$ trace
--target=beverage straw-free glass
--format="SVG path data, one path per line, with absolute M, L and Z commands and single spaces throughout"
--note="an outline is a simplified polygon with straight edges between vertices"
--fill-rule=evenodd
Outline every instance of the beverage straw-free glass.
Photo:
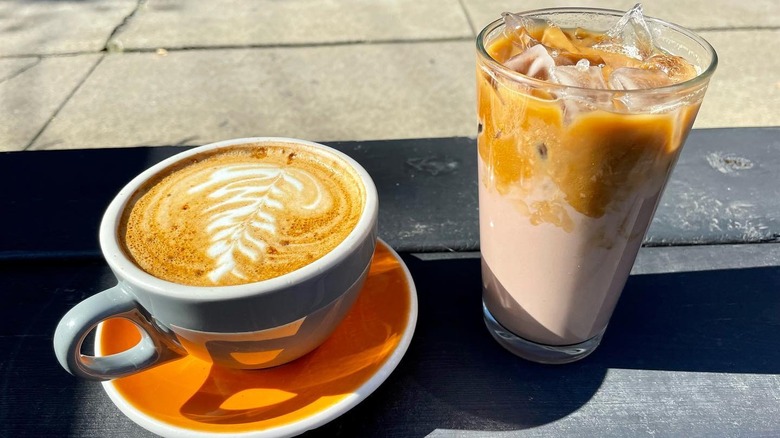
M 697 69 L 696 77 L 679 83 L 645 89 L 616 90 L 569 86 L 529 77 L 501 64 L 499 55 L 505 24 L 502 19 L 489 24 L 477 37 L 478 146 L 480 235 L 482 258 L 484 320 L 491 334 L 501 345 L 518 356 L 541 363 L 568 363 L 589 355 L 600 342 L 634 262 L 665 185 L 693 123 L 717 63 L 717 54 L 705 40 L 683 28 L 657 19 L 646 18 L 655 46 L 672 55 L 682 57 Z M 609 30 L 621 17 L 624 12 L 598 9 L 564 8 L 529 11 L 521 15 L 532 19 L 553 22 L 561 28 L 583 28 L 600 33 Z

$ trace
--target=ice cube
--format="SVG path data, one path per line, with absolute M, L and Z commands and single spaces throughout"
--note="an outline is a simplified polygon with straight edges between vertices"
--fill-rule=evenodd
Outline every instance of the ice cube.
M 563 107 L 564 123 L 568 124 L 572 122 L 579 114 L 593 111 L 600 108 L 610 110 L 612 109 L 611 102 L 600 98 L 600 96 L 588 96 L 592 93 L 584 92 L 580 93 L 569 90 L 560 94 L 561 102 Z
M 670 85 L 673 83 L 665 73 L 661 71 L 625 67 L 616 69 L 609 76 L 609 86 L 616 90 L 640 90 L 657 88 Z M 669 99 L 666 94 L 653 92 L 635 93 L 622 93 L 616 94 L 613 104 L 617 110 L 629 112 L 657 112 L 670 110 L 680 103 L 679 99 Z
M 530 47 L 539 44 L 539 41 L 533 38 L 527 30 L 534 26 L 534 22 L 531 18 L 518 14 L 503 12 L 502 16 L 504 20 L 504 36 L 522 51 L 524 51 Z
M 530 77 L 543 80 L 547 80 L 551 77 L 551 72 L 555 67 L 555 62 L 550 54 L 547 50 L 544 45 L 538 44 L 529 48 L 523 52 L 507 60 L 504 64 L 506 67 Z
M 594 110 L 598 108 L 611 108 L 611 103 L 607 94 L 587 91 L 608 89 L 601 68 L 597 66 L 591 66 L 587 59 L 582 59 L 574 65 L 558 66 L 551 73 L 550 81 L 556 83 L 570 87 L 576 87 L 580 89 L 567 89 L 557 92 L 563 105 L 565 123 L 571 122 L 578 114 Z
M 549 81 L 568 86 L 590 89 L 608 89 L 604 79 L 601 68 L 597 66 L 590 66 L 587 60 L 583 59 L 573 66 L 559 66 L 554 69 Z
M 643 67 L 663 72 L 668 77 L 671 82 L 676 83 L 691 79 L 698 74 L 694 66 L 681 57 L 660 53 L 649 57 L 644 64 Z
M 606 39 L 593 47 L 615 53 L 620 53 L 638 59 L 644 60 L 651 56 L 656 51 L 653 40 L 652 34 L 647 23 L 644 18 L 641 4 L 637 3 L 634 7 L 624 14 L 618 22 L 606 32 Z
M 629 90 L 648 89 L 661 87 L 669 85 L 673 83 L 667 75 L 662 71 L 637 68 L 623 67 L 614 70 L 609 77 L 609 82 L 610 88 L 617 90 Z

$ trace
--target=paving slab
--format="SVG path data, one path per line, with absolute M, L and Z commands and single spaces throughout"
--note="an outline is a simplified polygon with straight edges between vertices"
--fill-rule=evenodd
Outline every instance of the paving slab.
M 460 42 L 376 44 L 317 47 L 170 51 L 165 56 L 151 52 L 109 54 L 63 108 L 33 145 L 33 149 L 99 148 L 144 145 L 195 145 L 228 138 L 264 135 L 289 136 L 321 141 L 470 136 L 476 131 L 473 43 Z
M 741 28 L 774 27 L 780 26 L 780 3 L 776 0 L 755 0 L 747 1 L 725 0 L 690 1 L 672 0 L 655 0 L 643 2 L 644 12 L 649 16 L 657 17 L 692 29 L 715 28 Z M 480 30 L 486 25 L 498 18 L 503 11 L 517 12 L 527 10 L 560 6 L 576 6 L 625 10 L 631 8 L 638 0 L 579 0 L 573 3 L 560 2 L 554 3 L 543 0 L 527 0 L 520 2 L 516 0 L 492 0 L 488 2 L 480 0 L 462 0 L 475 29 Z
M 281 1 L 267 0 L 238 2 L 231 0 L 202 0 L 194 1 L 162 0 L 150 0 L 141 6 L 136 14 L 120 30 L 110 43 L 112 47 L 123 49 L 242 46 L 334 43 L 338 42 L 468 38 L 473 35 L 459 0 L 398 0 L 394 1 L 354 0 L 325 1 L 317 0 Z
M 423 137 L 473 136 L 473 58 L 471 42 L 421 43 L 254 49 L 171 51 L 165 57 L 151 52 L 109 55 L 35 142 L 33 149 L 183 144 L 196 145 L 227 138 L 258 135 L 285 135 L 324 141 Z M 694 127 L 780 126 L 780 86 L 776 77 L 765 72 L 780 70 L 780 60 L 770 57 L 757 64 L 758 49 L 778 40 L 778 31 L 707 31 L 701 33 L 717 48 L 721 61 Z M 9 144 L 27 143 L 17 140 Z
M 696 128 L 725 127 L 780 126 L 780 77 L 777 73 L 780 69 L 780 59 L 776 56 L 766 56 L 766 47 L 773 47 L 780 37 L 780 30 L 765 30 L 763 31 L 711 31 L 701 32 L 702 36 L 710 42 L 719 55 L 719 65 L 712 79 L 703 104 L 694 126 Z
M 40 57 L 0 59 L 0 122 L 0 151 L 23 150 L 34 138 L 70 94 L 85 77 L 102 55 L 96 54 L 40 58 Z
M 0 56 L 19 55 L 55 54 L 93 52 L 102 50 L 111 34 L 136 7 L 137 0 L 63 1 L 0 0 Z

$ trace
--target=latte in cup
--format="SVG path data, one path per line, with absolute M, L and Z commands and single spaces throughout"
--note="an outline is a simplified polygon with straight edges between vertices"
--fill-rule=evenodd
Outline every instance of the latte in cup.
M 364 208 L 367 191 L 354 169 L 339 158 L 303 144 L 279 143 L 256 143 L 218 149 L 195 155 L 167 169 L 141 187 L 131 198 L 120 222 L 119 240 L 128 257 L 142 269 L 155 277 L 180 284 L 196 286 L 222 286 L 256 282 L 280 276 L 298 269 L 322 257 L 342 242 L 356 226 Z

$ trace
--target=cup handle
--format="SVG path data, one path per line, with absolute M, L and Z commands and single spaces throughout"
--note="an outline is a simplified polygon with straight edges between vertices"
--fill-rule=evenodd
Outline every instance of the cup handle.
M 185 355 L 185 351 L 172 336 L 161 331 L 151 322 L 133 296 L 124 291 L 121 283 L 116 286 L 89 297 L 72 308 L 62 319 L 57 326 L 53 340 L 56 357 L 63 368 L 75 376 L 93 380 L 107 380 L 127 376 Z M 132 348 L 116 354 L 98 357 L 81 354 L 82 343 L 87 336 L 101 321 L 119 316 L 132 321 L 140 330 L 141 340 Z

